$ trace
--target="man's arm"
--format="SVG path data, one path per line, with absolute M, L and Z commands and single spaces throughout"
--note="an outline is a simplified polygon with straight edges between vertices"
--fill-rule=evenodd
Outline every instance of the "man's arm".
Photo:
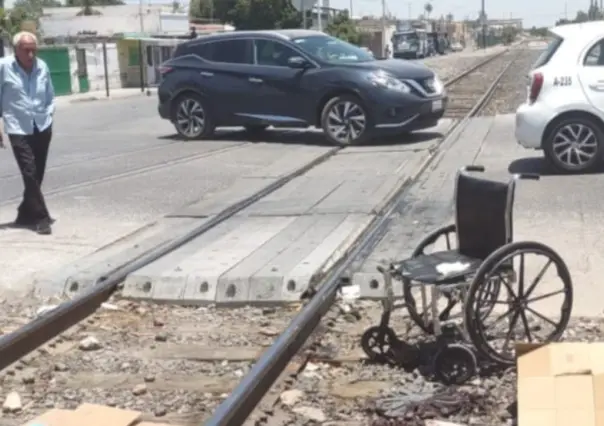
M 54 115 L 55 109 L 55 104 L 54 99 L 55 95 L 51 77 L 50 72 L 48 68 L 46 68 L 46 91 L 45 89 L 46 97 L 46 102 L 47 110 L 50 115 Z

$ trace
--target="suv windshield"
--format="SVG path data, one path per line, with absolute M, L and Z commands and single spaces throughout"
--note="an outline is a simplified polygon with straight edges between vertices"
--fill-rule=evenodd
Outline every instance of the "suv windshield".
M 375 61 L 374 57 L 369 53 L 360 48 L 336 38 L 328 36 L 319 35 L 297 38 L 292 40 L 297 46 L 310 55 L 330 63 L 354 63 Z
M 546 65 L 553 56 L 563 41 L 563 39 L 557 36 L 550 34 L 553 38 L 546 48 L 533 65 L 533 69 L 536 69 L 545 65 Z

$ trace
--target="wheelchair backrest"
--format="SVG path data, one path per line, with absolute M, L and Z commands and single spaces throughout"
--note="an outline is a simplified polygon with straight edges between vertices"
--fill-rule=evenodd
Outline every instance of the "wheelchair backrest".
M 512 217 L 514 182 L 500 182 L 481 178 L 463 173 L 459 173 L 456 181 L 455 208 L 458 242 L 458 248 L 460 253 L 474 258 L 485 259 L 498 248 L 512 241 Z

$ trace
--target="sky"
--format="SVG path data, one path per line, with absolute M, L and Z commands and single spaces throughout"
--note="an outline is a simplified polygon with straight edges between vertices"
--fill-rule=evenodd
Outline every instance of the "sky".
M 576 0 L 572 1 L 564 0 L 485 0 L 485 8 L 488 18 L 495 19 L 522 18 L 524 27 L 529 28 L 533 26 L 552 26 L 556 20 L 565 17 L 565 9 L 569 18 L 573 18 L 579 9 L 587 10 L 590 0 Z M 480 0 L 465 1 L 461 0 L 432 0 L 433 11 L 432 15 L 436 17 L 452 13 L 455 19 L 477 19 L 481 6 Z M 381 16 L 381 0 L 324 0 L 329 2 L 330 7 L 341 9 L 349 9 L 352 1 L 353 16 L 374 15 Z M 426 1 L 386 0 L 386 7 L 388 11 L 400 19 L 408 19 L 410 9 L 413 19 L 423 12 L 423 7 Z

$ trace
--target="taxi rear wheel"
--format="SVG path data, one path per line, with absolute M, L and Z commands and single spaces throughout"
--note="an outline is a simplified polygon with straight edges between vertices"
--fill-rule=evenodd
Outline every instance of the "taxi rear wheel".
M 557 172 L 568 174 L 577 173 L 587 173 L 596 171 L 600 167 L 602 160 L 602 146 L 604 142 L 604 135 L 599 124 L 592 118 L 585 116 L 574 116 L 563 119 L 554 125 L 546 137 L 543 146 L 546 159 Z

